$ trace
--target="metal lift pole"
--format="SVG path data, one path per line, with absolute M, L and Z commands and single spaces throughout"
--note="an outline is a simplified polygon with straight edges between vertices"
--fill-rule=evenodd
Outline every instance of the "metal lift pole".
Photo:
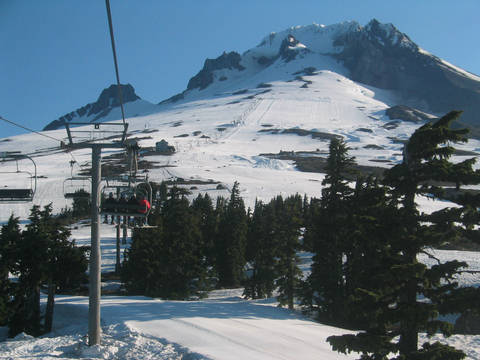
M 101 335 L 100 322 L 100 309 L 101 287 L 101 262 L 100 239 L 100 192 L 101 170 L 101 145 L 92 145 L 92 186 L 91 193 L 92 197 L 91 210 L 91 242 L 90 265 L 90 275 L 89 314 L 89 346 L 100 344 Z

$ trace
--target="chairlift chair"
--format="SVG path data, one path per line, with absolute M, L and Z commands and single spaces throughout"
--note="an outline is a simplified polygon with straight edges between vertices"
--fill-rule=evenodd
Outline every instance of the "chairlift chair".
M 0 171 L 0 176 L 15 176 L 17 181 L 14 183 L 19 184 L 19 175 L 24 178 L 29 180 L 29 187 L 13 187 L 5 185 L 6 186 L 0 189 L 0 203 L 25 202 L 32 202 L 36 191 L 37 181 L 37 173 L 36 164 L 32 158 L 28 155 L 9 152 L 2 152 L 0 156 L 2 163 L 15 161 L 16 169 L 7 171 Z M 23 160 L 30 160 L 33 165 L 33 172 L 23 169 L 18 164 Z
M 77 176 L 77 177 L 73 176 L 64 180 L 63 187 L 63 191 L 65 199 L 85 198 L 89 198 L 90 196 L 91 182 L 90 178 L 86 177 Z
M 124 217 L 130 217 L 143 219 L 147 219 L 151 209 L 144 205 L 127 203 L 135 195 L 137 199 L 144 198 L 151 204 L 152 198 L 152 188 L 148 182 L 143 182 L 127 187 L 123 185 L 118 185 L 114 187 L 105 186 L 102 192 L 103 202 L 101 206 L 101 215 Z M 111 203 L 108 202 L 107 192 L 111 192 L 113 195 L 113 191 L 108 191 L 110 190 L 116 189 L 117 198 Z M 127 202 L 120 202 L 123 197 Z M 143 225 L 142 228 L 149 225 Z

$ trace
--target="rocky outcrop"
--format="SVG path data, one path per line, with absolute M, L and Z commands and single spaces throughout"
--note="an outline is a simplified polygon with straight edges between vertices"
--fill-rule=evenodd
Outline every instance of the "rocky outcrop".
M 409 122 L 418 123 L 424 121 L 431 120 L 435 119 L 435 117 L 413 108 L 407 106 L 401 105 L 396 105 L 386 110 L 386 115 L 392 120 L 401 120 Z
M 236 69 L 240 71 L 245 69 L 240 63 L 241 57 L 239 53 L 233 52 L 228 53 L 224 52 L 222 55 L 215 59 L 206 59 L 203 67 L 198 74 L 191 78 L 187 86 L 187 90 L 198 88 L 202 90 L 212 83 L 214 79 L 213 74 L 214 70 L 227 69 Z
M 335 41 L 335 45 L 344 47 L 342 51 L 334 56 L 343 62 L 350 71 L 350 79 L 380 88 L 395 90 L 404 98 L 406 102 L 426 112 L 443 114 L 453 110 L 464 110 L 461 122 L 480 127 L 480 82 L 473 77 L 446 64 L 436 57 L 423 51 L 406 35 L 400 32 L 392 24 L 382 24 L 374 19 L 365 27 L 340 35 Z
M 285 62 L 289 62 L 296 59 L 297 55 L 309 52 L 309 50 L 305 47 L 292 35 L 288 35 L 287 38 L 282 41 L 279 52 L 278 57 L 281 57 Z M 301 47 L 298 45 L 302 45 Z
M 66 122 L 70 122 L 82 117 L 88 117 L 89 121 L 93 122 L 107 115 L 113 108 L 121 106 L 118 95 L 118 85 L 111 85 L 110 87 L 103 90 L 98 98 L 96 102 L 88 104 L 49 123 L 43 130 L 53 130 L 62 127 Z M 121 85 L 122 98 L 124 103 L 135 101 L 140 99 L 140 97 L 136 95 L 133 85 L 127 84 L 125 85 Z M 92 119 L 91 116 L 95 116 Z

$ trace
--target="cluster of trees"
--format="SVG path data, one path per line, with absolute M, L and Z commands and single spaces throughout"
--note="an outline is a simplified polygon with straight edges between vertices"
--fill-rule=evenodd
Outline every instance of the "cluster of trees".
M 23 230 L 20 228 L 19 219 L 12 215 L 7 223 L 1 228 L 0 239 L 0 325 L 9 325 L 9 336 L 14 336 L 22 331 L 36 336 L 51 331 L 53 317 L 54 299 L 55 293 L 59 291 L 63 292 L 76 289 L 86 281 L 87 260 L 84 248 L 77 247 L 74 242 L 69 241 L 70 231 L 58 219 L 52 215 L 52 205 L 50 204 L 41 209 L 37 204 L 32 207 L 29 218 L 29 222 Z M 43 286 L 48 294 L 47 306 L 42 313 L 40 303 L 40 291 Z
M 134 232 L 132 246 L 127 252 L 123 268 L 123 281 L 130 292 L 162 297 L 183 298 L 200 295 L 212 286 L 223 287 L 245 286 L 244 295 L 249 298 L 264 298 L 276 294 L 280 303 L 292 308 L 296 300 L 308 311 L 329 324 L 362 330 L 355 335 L 333 336 L 328 339 L 334 349 L 345 353 L 354 351 L 362 354 L 362 359 L 386 359 L 393 355 L 398 359 L 462 359 L 464 354 L 447 345 L 426 343 L 418 350 L 418 332 L 451 334 L 453 326 L 438 319 L 439 315 L 478 310 L 479 289 L 459 288 L 455 277 L 466 267 L 465 263 L 453 261 L 428 267 L 417 260 L 418 255 L 433 247 L 465 237 L 478 241 L 478 232 L 475 227 L 479 220 L 480 197 L 459 192 L 454 196 L 461 207 L 447 208 L 429 214 L 421 213 L 415 201 L 417 195 L 440 197 L 445 193 L 440 183 L 454 183 L 459 190 L 461 184 L 476 184 L 480 182 L 480 174 L 473 170 L 474 158 L 455 164 L 449 160 L 455 149 L 450 144 L 467 140 L 465 130 L 452 130 L 450 125 L 462 112 L 453 111 L 434 123 L 426 124 L 416 131 L 405 146 L 403 162 L 385 171 L 383 178 L 358 177 L 353 187 L 346 178 L 354 162 L 345 143 L 338 139 L 332 139 L 321 198 L 308 200 L 298 195 L 285 198 L 279 196 L 266 203 L 257 201 L 253 210 L 247 210 L 240 196 L 238 182 L 234 185 L 229 199 L 218 198 L 215 207 L 208 195 L 199 195 L 190 205 L 184 192 L 174 187 L 167 191 L 165 185 L 150 222 L 156 225 L 156 229 L 139 229 Z M 300 250 L 313 252 L 311 273 L 303 279 L 298 256 Z
M 278 291 L 279 301 L 293 309 L 294 299 L 301 282 L 301 274 L 297 252 L 302 249 L 300 238 L 302 232 L 304 209 L 304 200 L 300 195 L 291 196 L 285 199 L 278 196 L 267 204 L 257 201 L 254 210 L 246 209 L 244 202 L 240 195 L 239 184 L 235 181 L 229 198 L 217 197 L 215 206 L 208 194 L 200 194 L 190 203 L 187 198 L 188 192 L 174 186 L 168 190 L 163 191 L 164 195 L 159 197 L 148 222 L 156 227 L 134 229 L 130 248 L 126 250 L 122 270 L 122 280 L 129 293 L 160 297 L 179 299 L 201 296 L 214 287 L 220 288 L 245 287 L 245 296 L 249 298 L 262 298 L 272 296 L 274 291 Z
M 451 163 L 450 158 L 455 150 L 450 144 L 467 141 L 465 129 L 454 130 L 449 126 L 462 112 L 452 111 L 434 123 L 429 123 L 417 129 L 404 147 L 403 162 L 385 171 L 383 185 L 376 184 L 375 180 L 358 181 L 354 190 L 339 191 L 337 199 L 345 206 L 341 214 L 349 219 L 343 229 L 338 228 L 338 224 L 333 224 L 341 238 L 327 240 L 337 248 L 333 252 L 344 259 L 336 264 L 341 271 L 335 279 L 337 286 L 325 288 L 319 292 L 310 306 L 317 307 L 321 316 L 331 320 L 340 319 L 346 324 L 364 330 L 355 335 L 332 336 L 328 340 L 336 350 L 343 352 L 355 351 L 362 354 L 362 359 L 386 359 L 393 354 L 399 355 L 394 359 L 462 359 L 466 354 L 444 344 L 427 342 L 418 350 L 418 332 L 425 332 L 429 335 L 440 332 L 447 336 L 452 333 L 452 325 L 439 319 L 439 315 L 464 312 L 468 310 L 479 311 L 478 300 L 480 293 L 479 289 L 458 287 L 456 277 L 467 265 L 459 261 L 439 262 L 430 268 L 418 261 L 418 255 L 424 253 L 433 257 L 428 250 L 473 234 L 475 225 L 480 220 L 478 210 L 480 196 L 457 193 L 456 200 L 462 207 L 446 208 L 429 214 L 421 213 L 415 201 L 417 195 L 440 197 L 444 195 L 444 189 L 437 184 L 454 183 L 458 190 L 461 184 L 480 184 L 480 174 L 472 169 L 475 159 L 469 159 L 459 163 Z M 324 264 L 332 259 L 317 253 L 312 270 L 312 280 L 317 281 L 325 269 Z M 314 235 L 319 249 L 326 238 L 321 235 Z M 476 240 L 477 235 L 470 238 Z

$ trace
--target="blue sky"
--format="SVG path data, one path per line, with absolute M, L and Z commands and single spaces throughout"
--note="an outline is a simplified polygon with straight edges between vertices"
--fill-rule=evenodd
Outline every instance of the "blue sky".
M 215 58 L 225 51 L 243 52 L 255 46 L 269 33 L 284 30 L 291 26 L 316 23 L 328 25 L 344 21 L 355 20 L 364 25 L 374 17 L 384 23 L 392 23 L 425 50 L 480 76 L 480 0 L 404 0 L 400 1 L 380 0 L 313 0 L 309 1 L 259 0 L 232 1 L 228 0 L 110 0 L 111 5 L 121 81 L 132 84 L 140 98 L 157 103 L 185 89 L 189 79 L 201 69 L 206 58 Z M 38 130 L 59 117 L 97 99 L 101 90 L 116 82 L 104 0 L 0 0 L 0 116 Z M 11 136 L 25 131 L 0 122 L 0 137 Z

